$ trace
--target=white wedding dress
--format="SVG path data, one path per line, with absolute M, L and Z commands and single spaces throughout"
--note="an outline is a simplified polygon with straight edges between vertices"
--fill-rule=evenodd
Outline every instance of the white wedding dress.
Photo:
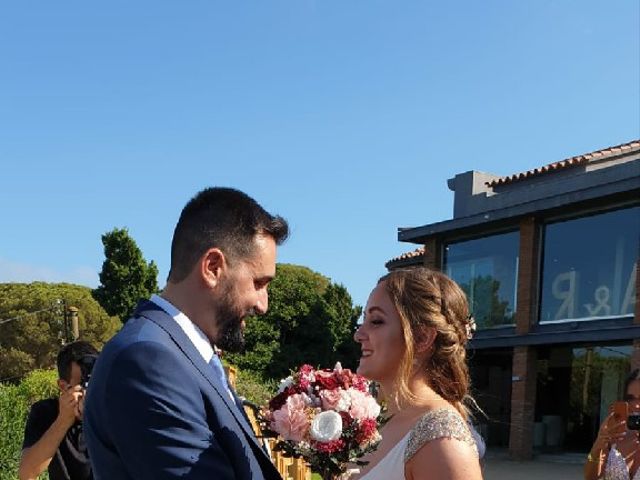
M 382 460 L 372 467 L 360 480 L 382 480 L 403 479 L 405 463 L 427 442 L 440 438 L 452 438 L 466 443 L 473 447 L 474 451 L 478 453 L 476 442 L 467 424 L 459 414 L 446 407 L 428 412 L 421 417 L 413 428 L 384 456 Z
M 630 473 L 627 466 L 624 458 L 614 445 L 611 449 L 607 457 L 603 479 L 604 480 L 640 480 L 640 469 L 637 470 L 633 478 L 630 477 Z

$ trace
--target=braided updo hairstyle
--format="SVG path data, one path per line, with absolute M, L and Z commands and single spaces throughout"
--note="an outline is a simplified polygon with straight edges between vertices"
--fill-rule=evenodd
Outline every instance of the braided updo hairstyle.
M 399 370 L 398 393 L 400 397 L 412 401 L 416 400 L 409 389 L 408 383 L 416 368 L 422 369 L 426 374 L 431 388 L 439 395 L 453 405 L 466 417 L 464 402 L 468 397 L 470 382 L 465 347 L 469 337 L 470 321 L 469 308 L 465 294 L 455 282 L 440 272 L 423 267 L 416 267 L 411 269 L 395 270 L 382 277 L 378 283 L 384 283 L 384 288 L 398 312 L 404 336 L 405 350 Z M 415 366 L 414 361 L 415 346 L 425 339 L 429 328 L 435 329 L 436 334 L 430 354 L 424 365 Z

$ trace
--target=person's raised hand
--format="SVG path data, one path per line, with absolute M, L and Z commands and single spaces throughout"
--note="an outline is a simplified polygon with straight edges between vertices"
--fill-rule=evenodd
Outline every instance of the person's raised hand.
M 76 386 L 72 386 L 61 392 L 59 399 L 59 409 L 58 418 L 63 424 L 69 428 L 74 424 L 76 420 L 82 418 L 79 415 L 79 404 L 83 394 L 82 386 L 78 385 Z
M 597 435 L 596 443 L 604 449 L 609 448 L 614 444 L 617 443 L 623 439 L 627 433 L 626 418 L 622 418 L 610 409 L 610 412 L 603 422 Z

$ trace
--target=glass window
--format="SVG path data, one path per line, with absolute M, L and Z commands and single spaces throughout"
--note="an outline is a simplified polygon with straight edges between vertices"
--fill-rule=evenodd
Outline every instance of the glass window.
M 564 451 L 586 452 L 590 449 L 599 429 L 601 423 L 608 414 L 610 405 L 615 401 L 623 398 L 623 389 L 625 380 L 630 370 L 631 344 L 591 346 L 563 345 L 539 349 L 535 419 L 534 431 L 540 432 L 533 446 L 543 451 Z
M 540 323 L 577 319 L 585 320 L 601 318 L 631 316 L 634 312 L 636 285 L 636 273 L 640 235 L 640 206 L 605 213 L 547 225 L 545 231 L 540 314 Z
M 518 261 L 519 232 L 510 232 L 471 240 L 448 244 L 445 249 L 445 265 L 447 274 L 459 284 L 466 293 L 473 314 L 479 328 L 513 324 L 516 299 L 516 288 Z

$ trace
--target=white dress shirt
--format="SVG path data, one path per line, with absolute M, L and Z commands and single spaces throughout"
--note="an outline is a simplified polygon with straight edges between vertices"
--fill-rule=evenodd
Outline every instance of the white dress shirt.
M 210 362 L 214 354 L 214 348 L 202 330 L 196 325 L 182 312 L 167 300 L 153 293 L 150 300 L 164 310 L 170 316 L 174 319 L 184 332 L 204 359 L 206 363 Z

